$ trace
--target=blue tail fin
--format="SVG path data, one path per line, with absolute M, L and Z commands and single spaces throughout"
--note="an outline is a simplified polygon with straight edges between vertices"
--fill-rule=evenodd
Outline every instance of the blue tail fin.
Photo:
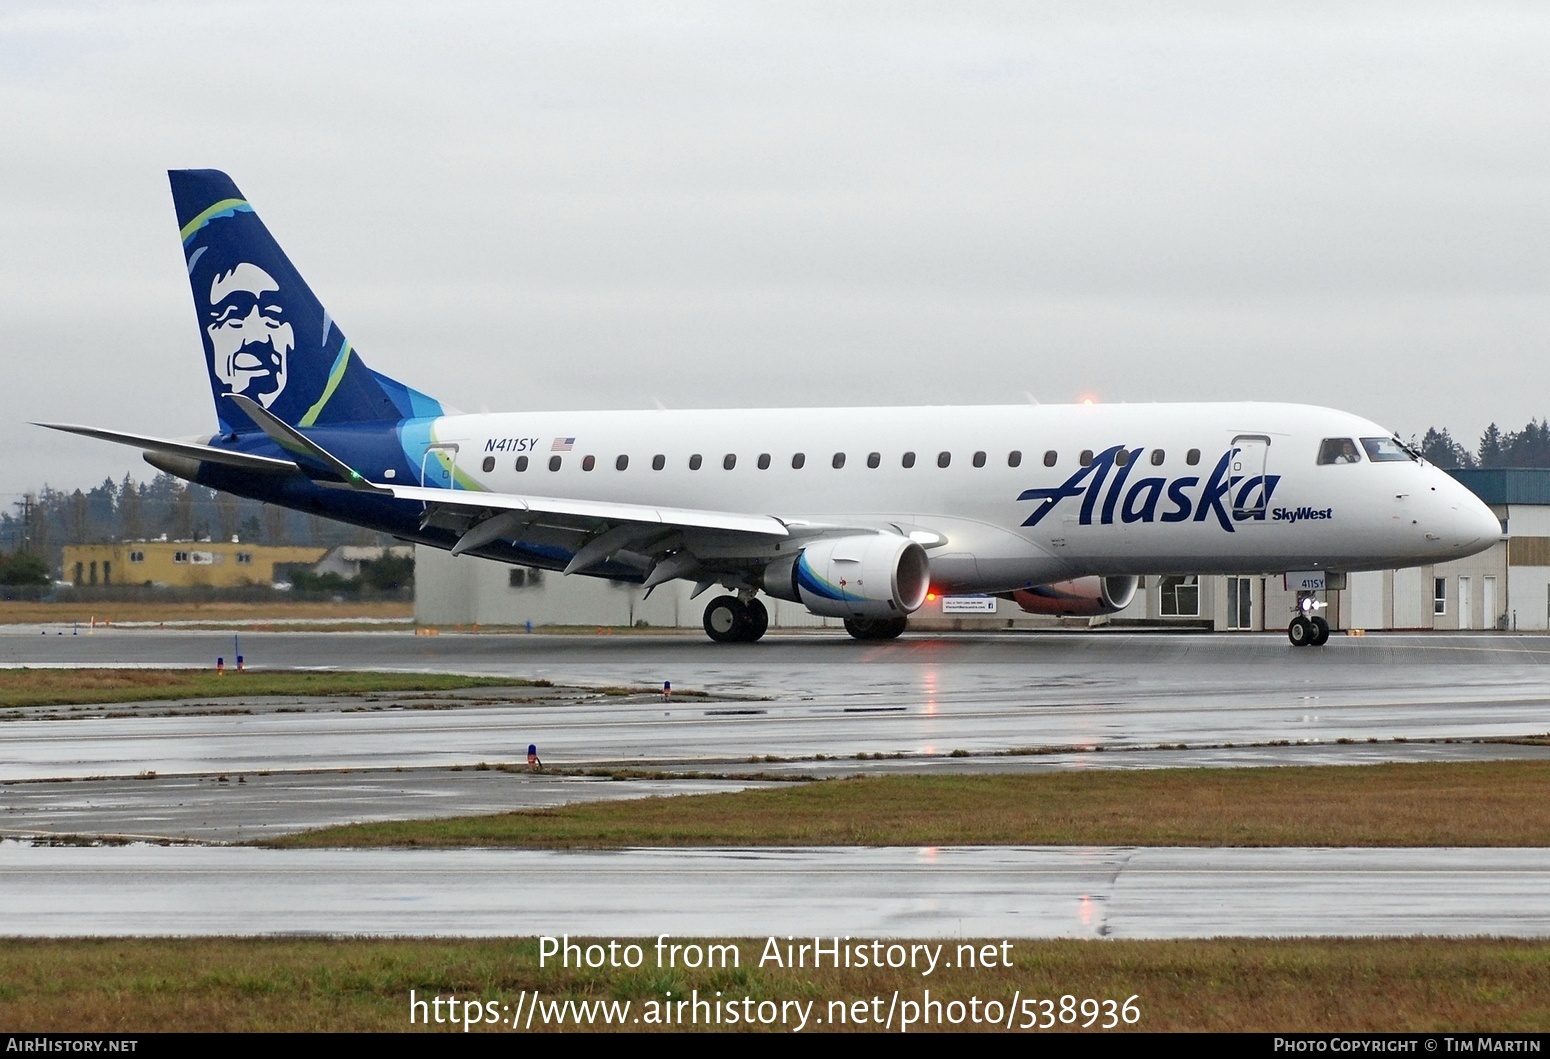
M 248 416 L 223 395 L 234 392 L 251 398 L 287 424 L 300 427 L 357 422 L 381 422 L 443 414 L 439 402 L 367 368 L 230 178 L 217 170 L 173 170 L 169 176 L 218 419 L 224 433 L 257 429 Z

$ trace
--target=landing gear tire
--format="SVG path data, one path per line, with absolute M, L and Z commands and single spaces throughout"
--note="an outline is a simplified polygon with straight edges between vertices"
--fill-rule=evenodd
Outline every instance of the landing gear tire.
M 1316 638 L 1317 634 L 1316 628 L 1310 620 L 1300 615 L 1292 620 L 1288 628 L 1288 637 L 1291 644 L 1295 647 L 1301 647 L 1310 646 Z
M 747 608 L 736 596 L 720 596 L 713 600 L 706 606 L 703 617 L 703 626 L 706 633 L 712 640 L 720 643 L 735 642 L 742 639 L 747 625 Z
M 1322 646 L 1328 641 L 1330 634 L 1330 629 L 1326 620 L 1319 617 L 1313 617 L 1311 620 L 1315 630 L 1314 636 L 1311 642 L 1311 646 Z
M 751 599 L 744 606 L 744 624 L 740 641 L 750 643 L 758 641 L 767 631 L 769 618 L 768 611 L 762 602 L 757 599 Z
M 844 619 L 844 628 L 853 638 L 863 641 L 875 641 L 895 639 L 903 633 L 907 627 L 907 617 L 868 619 Z

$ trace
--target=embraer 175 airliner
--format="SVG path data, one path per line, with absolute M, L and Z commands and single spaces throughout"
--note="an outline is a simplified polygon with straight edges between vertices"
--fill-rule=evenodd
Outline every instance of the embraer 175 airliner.
M 860 641 L 897 637 L 930 592 L 1010 597 L 1031 613 L 1071 615 L 1114 613 L 1130 603 L 1141 575 L 1358 571 L 1434 563 L 1478 553 L 1500 536 L 1497 517 L 1469 491 L 1371 421 L 1325 408 L 1273 403 L 542 412 L 458 415 L 436 400 L 367 367 L 232 181 L 218 170 L 172 171 L 169 175 L 220 431 L 209 437 L 168 439 L 62 424 L 40 425 L 142 448 L 150 465 L 211 488 L 385 532 L 410 541 L 504 562 L 655 586 L 677 578 L 729 590 L 706 606 L 703 626 L 716 642 L 758 640 L 769 623 L 759 592 L 838 619 Z M 1288 628 L 1292 644 L 1320 644 L 1329 636 L 1323 619 L 1300 613 Z

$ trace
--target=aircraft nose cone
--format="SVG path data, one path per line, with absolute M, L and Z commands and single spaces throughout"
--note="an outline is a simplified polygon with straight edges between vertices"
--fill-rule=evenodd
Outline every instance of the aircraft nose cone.
M 1454 485 L 1450 516 L 1450 536 L 1455 547 L 1473 552 L 1482 550 L 1501 537 L 1502 533 L 1501 523 L 1496 514 L 1474 494 L 1461 485 Z

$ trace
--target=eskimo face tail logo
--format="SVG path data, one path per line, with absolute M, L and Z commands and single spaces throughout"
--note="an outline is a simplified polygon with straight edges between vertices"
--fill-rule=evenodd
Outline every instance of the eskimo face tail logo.
M 252 262 L 240 262 L 228 271 L 218 273 L 211 279 L 206 310 L 205 329 L 210 344 L 214 376 L 228 391 L 250 397 L 267 409 L 284 390 L 287 380 L 289 355 L 295 347 L 295 332 L 287 317 L 278 282 L 265 270 Z

